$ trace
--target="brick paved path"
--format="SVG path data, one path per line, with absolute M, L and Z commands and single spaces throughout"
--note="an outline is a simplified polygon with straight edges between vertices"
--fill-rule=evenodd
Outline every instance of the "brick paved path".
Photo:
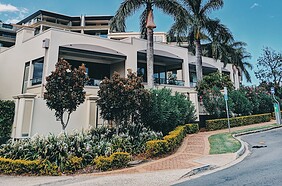
M 209 136 L 214 134 L 228 132 L 228 128 L 223 130 L 221 130 L 206 132 L 200 132 L 196 134 L 187 135 L 179 149 L 174 154 L 164 158 L 150 162 L 139 165 L 135 167 L 114 171 L 110 172 L 98 173 L 100 175 L 108 174 L 129 173 L 138 173 L 154 171 L 165 170 L 187 169 L 192 168 L 190 169 L 204 165 L 195 161 L 196 160 L 205 157 L 209 155 L 209 148 L 210 150 L 208 139 Z M 233 128 L 230 130 L 239 130 L 256 127 L 268 125 L 276 123 L 274 121 L 246 126 Z

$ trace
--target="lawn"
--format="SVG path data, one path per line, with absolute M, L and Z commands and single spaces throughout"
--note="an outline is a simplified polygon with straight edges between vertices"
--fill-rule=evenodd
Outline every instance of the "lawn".
M 273 128 L 271 127 L 280 126 L 277 124 L 272 124 L 270 125 L 258 127 L 255 127 L 242 130 L 233 131 L 231 135 L 230 133 L 225 133 L 217 134 L 210 136 L 208 140 L 209 140 L 210 146 L 210 154 L 216 154 L 233 153 L 239 150 L 241 146 L 240 142 L 234 138 L 233 138 L 232 134 L 236 134 L 252 131 L 262 129 Z

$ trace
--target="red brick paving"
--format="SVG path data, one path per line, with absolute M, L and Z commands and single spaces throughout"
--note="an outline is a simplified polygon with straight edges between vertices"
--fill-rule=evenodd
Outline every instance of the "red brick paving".
M 208 137 L 214 134 L 228 132 L 228 128 L 223 130 L 214 131 L 208 132 L 200 132 L 196 134 L 187 135 L 184 140 L 182 144 L 175 154 L 169 156 L 161 159 L 146 163 L 139 165 L 135 167 L 110 172 L 100 173 L 101 174 L 126 173 L 131 173 L 146 172 L 163 170 L 184 169 L 192 168 L 197 167 L 202 165 L 193 161 L 203 157 L 209 154 L 209 146 Z M 230 130 L 240 130 L 255 127 L 267 125 L 275 123 L 275 121 L 240 127 L 233 128 Z

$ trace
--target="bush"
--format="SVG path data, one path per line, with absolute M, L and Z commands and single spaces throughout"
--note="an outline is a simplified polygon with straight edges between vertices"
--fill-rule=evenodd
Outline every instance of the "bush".
M 83 165 L 83 161 L 81 157 L 74 156 L 70 156 L 67 160 L 65 164 L 65 168 L 64 166 L 65 173 L 72 173 L 84 167 Z
M 146 145 L 146 152 L 149 157 L 159 156 L 168 152 L 170 152 L 178 147 L 181 143 L 184 138 L 185 138 L 186 134 L 189 134 L 198 132 L 199 128 L 198 129 L 198 124 L 187 124 L 183 126 L 178 126 L 175 130 L 171 131 L 168 135 L 164 136 L 163 140 L 152 140 L 147 142 Z
M 40 159 L 45 159 L 57 165 L 62 172 L 67 172 L 74 171 L 91 163 L 94 158 L 100 156 L 108 156 L 115 152 L 126 151 L 133 154 L 146 153 L 146 142 L 150 140 L 161 139 L 162 135 L 144 127 L 129 125 L 128 127 L 121 130 L 119 136 L 115 135 L 114 129 L 102 128 L 92 129 L 86 132 L 76 132 L 72 135 L 68 135 L 62 132 L 59 136 L 49 135 L 45 137 L 39 136 L 35 136 L 30 139 L 24 139 L 16 141 L 10 141 L 6 144 L 3 144 L 0 149 L 0 157 L 15 159 L 35 160 Z
M 141 119 L 145 124 L 145 126 L 149 126 L 151 128 L 155 131 L 159 131 L 164 134 L 168 134 L 168 132 L 172 130 L 177 126 L 182 124 L 186 121 L 194 121 L 195 117 L 195 109 L 191 102 L 182 94 L 176 93 L 174 97 L 172 94 L 171 89 L 162 88 L 164 89 L 156 90 L 158 89 L 151 90 L 151 99 L 152 99 L 150 107 L 146 116 Z
M 110 157 L 100 156 L 94 159 L 94 161 L 93 161 L 96 167 L 96 169 L 98 169 L 102 171 L 111 170 L 111 169 L 120 168 L 126 167 L 131 158 L 130 159 L 130 154 L 125 152 L 115 152 L 117 153 L 113 153 Z
M 31 161 L 27 160 L 15 160 L 3 158 L 0 158 L 0 173 L 3 174 L 8 174 L 8 175 L 12 174 L 19 175 L 23 174 L 34 175 L 53 175 L 53 176 L 61 174 L 58 171 L 58 167 L 55 165 L 45 160 L 42 161 L 38 160 Z
M 265 114 L 255 115 L 230 118 L 230 126 L 233 127 L 248 125 L 253 124 L 270 121 L 271 117 L 271 114 L 269 113 Z M 227 119 L 217 119 L 213 120 L 207 120 L 206 122 L 206 126 L 208 130 L 216 130 L 223 129 L 228 127 L 228 123 Z
M 11 137 L 12 127 L 14 116 L 15 105 L 13 101 L 4 101 L 0 100 L 0 145 L 7 142 L 7 140 Z
M 203 103 L 206 110 L 213 118 L 219 118 L 226 117 L 226 104 L 224 99 L 224 95 L 223 95 L 218 87 L 213 87 L 213 88 L 207 91 L 203 96 Z M 231 99 L 228 99 L 229 113 L 230 115 L 233 108 L 233 103 Z
M 246 93 L 244 91 L 240 90 L 233 90 L 235 91 L 231 91 L 229 95 L 230 98 L 233 102 L 233 112 L 239 115 L 245 116 L 246 115 L 250 115 L 252 113 L 253 107 L 252 103 L 249 100 L 246 96 Z

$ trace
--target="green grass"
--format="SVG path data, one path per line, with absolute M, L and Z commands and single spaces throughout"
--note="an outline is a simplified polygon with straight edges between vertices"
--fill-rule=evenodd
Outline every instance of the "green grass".
M 277 126 L 280 126 L 277 124 L 270 124 L 272 125 L 268 125 L 259 127 L 255 127 L 242 130 L 233 131 L 231 135 L 230 133 L 225 133 L 217 134 L 210 136 L 208 140 L 209 140 L 210 146 L 210 154 L 216 154 L 233 153 L 239 150 L 241 146 L 240 142 L 234 138 L 233 139 L 232 134 L 235 134 L 252 131 L 261 129 L 265 129 Z
M 222 134 L 217 134 L 210 136 L 208 140 L 209 140 L 210 146 L 210 154 L 220 154 L 229 153 L 233 153 L 240 149 L 241 145 L 239 141 L 232 137 L 232 135 L 228 133 L 220 133 Z

